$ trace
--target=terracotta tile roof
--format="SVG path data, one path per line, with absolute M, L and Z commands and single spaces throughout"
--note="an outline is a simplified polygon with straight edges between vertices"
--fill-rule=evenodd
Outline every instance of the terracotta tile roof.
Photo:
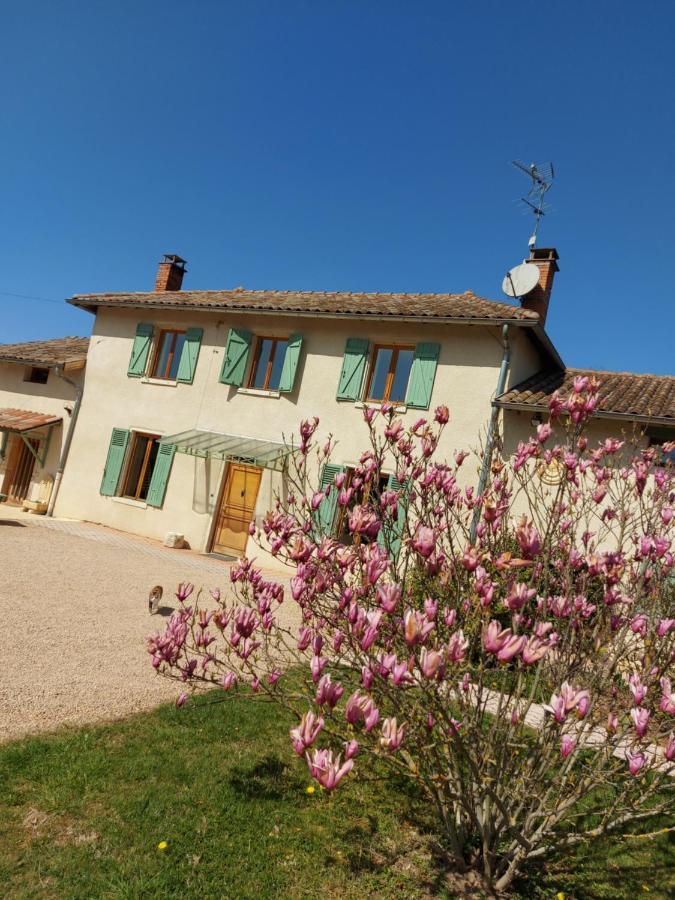
M 86 360 L 89 344 L 89 337 L 71 337 L 48 340 L 13 344 L 0 344 L 0 360 L 22 362 L 46 366 L 69 363 Z
M 26 432 L 30 430 L 52 424 L 55 424 L 62 421 L 62 417 L 49 414 L 38 413 L 25 410 L 10 408 L 0 409 L 0 430 L 4 430 L 14 432 Z
M 564 396 L 571 392 L 573 379 L 578 375 L 595 376 L 600 383 L 596 412 L 605 415 L 675 423 L 675 377 L 633 373 L 600 371 L 584 369 L 569 368 L 563 371 L 540 372 L 519 384 L 498 398 L 496 402 L 500 406 L 516 406 L 537 409 L 546 409 L 552 393 L 557 390 Z
M 115 293 L 76 295 L 68 301 L 73 305 L 92 309 L 98 306 L 121 306 L 197 309 L 228 309 L 245 312 L 276 312 L 281 314 L 308 313 L 353 317 L 370 316 L 401 318 L 419 317 L 432 319 L 443 318 L 462 320 L 519 321 L 538 322 L 538 314 L 515 305 L 488 300 L 477 296 L 469 291 L 459 294 L 416 294 L 249 290 L 237 288 L 224 291 L 191 291 L 136 293 Z

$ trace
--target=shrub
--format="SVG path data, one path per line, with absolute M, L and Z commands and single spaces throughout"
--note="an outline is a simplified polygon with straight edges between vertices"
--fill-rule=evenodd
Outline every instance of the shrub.
M 569 398 L 552 397 L 550 420 L 509 459 L 485 460 L 490 473 L 481 497 L 462 480 L 465 452 L 446 463 L 436 459 L 437 442 L 448 420 L 447 407 L 437 408 L 433 423 L 421 418 L 408 431 L 389 405 L 364 411 L 370 442 L 349 482 L 342 473 L 322 490 L 311 476 L 332 457 L 333 441 L 316 441 L 318 419 L 302 423 L 287 498 L 267 514 L 258 537 L 276 557 L 293 567 L 289 595 L 300 611 L 297 628 L 283 624 L 279 606 L 288 599 L 282 583 L 266 579 L 249 558 L 231 568 L 232 595 L 193 596 L 191 584 L 178 587 L 179 609 L 148 646 L 155 669 L 187 683 L 212 682 L 229 692 L 246 687 L 295 711 L 299 724 L 290 733 L 292 747 L 320 786 L 329 792 L 369 769 L 369 758 L 378 757 L 392 774 L 410 777 L 433 805 L 448 854 L 459 869 L 477 868 L 492 889 L 506 889 L 526 861 L 672 808 L 675 696 L 671 682 L 675 628 L 672 591 L 675 484 L 671 467 L 661 467 L 653 449 L 633 451 L 614 438 L 589 448 L 583 429 L 596 401 L 597 383 L 580 377 Z M 319 527 L 335 497 L 348 517 L 349 543 L 339 543 Z M 377 492 L 382 472 L 394 473 L 400 489 Z M 556 444 L 554 426 L 564 437 Z

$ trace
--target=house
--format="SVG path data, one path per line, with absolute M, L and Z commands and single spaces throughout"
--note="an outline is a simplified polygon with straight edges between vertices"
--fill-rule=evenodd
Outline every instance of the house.
M 23 505 L 36 511 L 46 511 L 58 486 L 77 418 L 83 387 L 89 339 L 85 337 L 67 337 L 52 340 L 0 345 L 0 497 L 10 504 Z
M 500 418 L 506 439 L 514 443 L 532 433 L 531 419 L 545 407 L 546 390 L 559 379 L 571 378 L 544 328 L 558 257 L 552 248 L 536 248 L 527 262 L 538 268 L 538 284 L 518 305 L 487 300 L 468 291 L 460 294 L 370 294 L 291 291 L 182 290 L 186 261 L 169 255 L 160 263 L 153 292 L 76 295 L 68 302 L 95 315 L 79 421 L 55 510 L 57 515 L 85 519 L 162 540 L 169 531 L 183 533 L 192 548 L 233 556 L 247 551 L 251 522 L 259 523 L 277 494 L 291 489 L 287 472 L 290 439 L 302 419 L 320 416 L 322 433 L 332 433 L 338 441 L 333 461 L 320 475 L 327 482 L 342 468 L 348 476 L 364 447 L 363 406 L 387 399 L 395 404 L 407 425 L 442 402 L 451 408 L 451 421 L 438 448 L 441 457 L 491 438 Z M 675 424 L 675 379 L 653 377 L 641 387 L 643 375 L 634 377 L 638 414 L 670 435 Z M 338 536 L 344 525 L 334 504 L 322 503 L 322 527 Z M 615 408 L 612 428 L 621 428 L 621 409 Z M 380 486 L 396 481 L 391 471 Z

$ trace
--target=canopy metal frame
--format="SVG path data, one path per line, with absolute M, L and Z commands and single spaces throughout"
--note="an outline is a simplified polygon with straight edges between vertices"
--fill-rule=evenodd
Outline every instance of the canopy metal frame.
M 242 436 L 197 429 L 192 429 L 176 434 L 162 437 L 162 444 L 173 444 L 178 452 L 197 457 L 240 461 L 281 472 L 287 469 L 289 455 L 295 452 L 293 448 L 280 443 Z
M 37 426 L 33 429 L 27 429 L 24 431 L 18 431 L 10 429 L 0 429 L 2 436 L 0 443 L 0 459 L 5 458 L 8 438 L 10 434 L 14 434 L 21 439 L 40 466 L 44 468 L 50 445 L 53 429 L 56 424 L 60 424 L 60 421 L 47 426 L 41 425 Z M 41 445 L 40 449 L 36 451 L 31 442 L 31 436 L 33 431 L 41 429 L 46 427 L 46 433 L 43 440 L 40 441 Z

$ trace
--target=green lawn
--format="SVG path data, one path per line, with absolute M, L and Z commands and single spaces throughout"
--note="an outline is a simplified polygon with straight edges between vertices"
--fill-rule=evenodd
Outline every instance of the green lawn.
M 279 710 L 267 704 L 238 700 L 214 705 L 208 695 L 178 711 L 172 705 L 114 724 L 30 739 L 0 747 L 0 893 L 7 898 L 164 898 L 371 897 L 392 898 L 484 896 L 474 884 L 447 874 L 433 852 L 425 806 L 402 785 L 385 787 L 382 783 L 351 780 L 334 795 L 305 792 L 310 783 L 304 764 L 293 758 L 286 732 L 290 724 Z M 650 839 L 623 837 L 530 870 L 516 889 L 519 897 L 554 897 L 560 890 L 568 897 L 666 897 L 675 890 L 672 833 Z

